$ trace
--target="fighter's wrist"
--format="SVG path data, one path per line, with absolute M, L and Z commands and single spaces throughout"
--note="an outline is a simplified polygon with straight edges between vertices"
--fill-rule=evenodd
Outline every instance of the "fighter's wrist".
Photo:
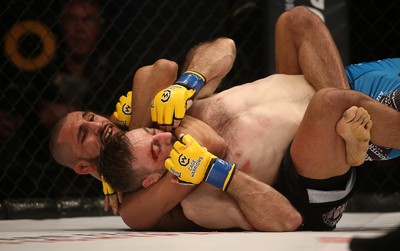
M 236 169 L 236 164 L 234 164 L 230 163 L 216 157 L 210 167 L 205 176 L 204 181 L 224 191 L 227 189 Z
M 175 84 L 177 84 L 187 87 L 185 88 L 190 88 L 196 90 L 196 95 L 200 90 L 206 83 L 206 79 L 201 73 L 194 71 L 185 71 L 175 82 Z

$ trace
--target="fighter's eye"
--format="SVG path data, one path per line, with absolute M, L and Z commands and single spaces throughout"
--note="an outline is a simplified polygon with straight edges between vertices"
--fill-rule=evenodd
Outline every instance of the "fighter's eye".
M 85 140 L 87 136 L 87 131 L 84 131 L 82 135 L 81 143 L 82 141 L 82 144 Z
M 156 135 L 156 133 L 155 128 L 143 128 L 145 131 L 151 135 Z

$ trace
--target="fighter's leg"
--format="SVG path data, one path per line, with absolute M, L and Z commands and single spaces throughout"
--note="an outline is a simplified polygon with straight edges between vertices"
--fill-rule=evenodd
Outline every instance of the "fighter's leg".
M 370 137 L 370 130 L 372 126 L 372 122 L 368 113 L 364 108 L 360 107 L 353 106 L 348 109 L 344 113 L 342 117 L 338 122 L 336 126 L 336 131 L 342 138 L 345 142 L 346 150 L 346 162 L 351 166 L 358 166 L 362 164 L 365 160 L 365 156 L 368 149 Z
M 326 87 L 335 87 L 348 89 L 349 87 L 344 68 L 339 52 L 329 31 L 321 19 L 311 11 L 305 7 L 299 6 L 283 13 L 277 21 L 275 32 L 275 47 L 276 69 L 277 73 L 288 74 L 304 74 L 306 78 L 313 86 L 317 90 Z
M 315 94 L 310 103 L 300 126 L 292 144 L 291 153 L 293 161 L 300 175 L 310 178 L 319 179 L 324 179 L 344 174 L 349 168 L 345 155 L 345 144 L 343 140 L 336 131 L 336 124 L 341 118 L 346 109 L 352 106 L 362 107 L 367 110 L 374 125 L 371 129 L 371 142 L 386 147 L 400 149 L 400 136 L 398 133 L 400 125 L 400 114 L 399 112 L 372 99 L 366 95 L 352 90 L 343 90 L 332 88 L 325 88 Z
M 400 111 L 400 80 L 399 76 L 400 70 L 400 58 L 390 58 L 381 60 L 364 63 L 354 64 L 346 67 L 346 73 L 350 83 L 351 89 L 362 92 L 384 104 Z M 371 143 L 368 150 L 366 160 L 382 160 L 395 158 L 400 156 L 400 151 L 398 150 L 379 146 Z

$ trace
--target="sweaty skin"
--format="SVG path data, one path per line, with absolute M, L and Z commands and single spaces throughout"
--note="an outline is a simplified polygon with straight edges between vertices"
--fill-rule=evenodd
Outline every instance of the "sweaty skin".
M 227 141 L 228 149 L 225 160 L 232 163 L 236 163 L 241 171 L 254 177 L 267 184 L 274 184 L 283 155 L 294 136 L 310 100 L 315 91 L 302 75 L 283 75 L 279 74 L 267 77 L 251 83 L 235 87 L 220 93 L 208 99 L 195 102 L 189 114 L 205 122 Z

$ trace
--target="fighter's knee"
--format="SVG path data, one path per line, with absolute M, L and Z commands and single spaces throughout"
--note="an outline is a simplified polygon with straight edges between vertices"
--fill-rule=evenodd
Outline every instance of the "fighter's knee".
M 321 19 L 314 13 L 306 7 L 302 6 L 297 6 L 292 9 L 287 11 L 280 15 L 277 21 L 277 26 L 279 29 L 283 29 L 287 31 L 289 30 L 296 36 L 303 36 L 307 32 L 313 32 L 318 29 L 321 24 Z
M 313 103 L 317 103 L 318 104 L 314 106 L 320 108 L 324 110 L 330 110 L 334 108 L 338 108 L 340 104 L 344 102 L 345 100 L 345 96 L 343 92 L 343 90 L 337 88 L 333 88 L 327 87 L 329 88 L 323 88 L 317 91 L 314 96 L 313 99 Z

